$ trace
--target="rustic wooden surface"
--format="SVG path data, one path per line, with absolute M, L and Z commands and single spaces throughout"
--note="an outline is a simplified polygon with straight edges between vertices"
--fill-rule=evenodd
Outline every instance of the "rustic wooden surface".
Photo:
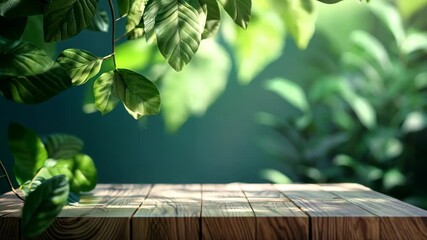
M 53 224 L 39 239 L 255 239 L 410 239 L 427 239 L 427 211 L 374 191 L 359 184 L 247 184 L 233 183 L 231 184 L 163 184 L 146 185 L 136 184 L 98 184 L 94 191 L 82 195 L 80 205 L 65 207 Z M 0 196 L 0 239 L 20 239 L 20 213 L 23 203 L 11 193 Z

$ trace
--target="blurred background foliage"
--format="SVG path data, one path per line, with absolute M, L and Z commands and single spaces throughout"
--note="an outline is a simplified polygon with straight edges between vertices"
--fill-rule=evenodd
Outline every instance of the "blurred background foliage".
M 427 190 L 425 186 L 426 151 L 424 146 L 427 130 L 427 100 L 426 96 L 427 82 L 427 35 L 425 21 L 427 1 L 404 1 L 386 2 L 377 0 L 370 3 L 368 7 L 372 24 L 365 30 L 354 30 L 347 36 L 340 36 L 339 41 L 348 42 L 348 47 L 341 50 L 336 48 L 337 38 L 326 38 L 320 51 L 307 66 L 309 76 L 292 80 L 279 77 L 266 81 L 265 88 L 281 97 L 294 111 L 286 117 L 279 117 L 274 114 L 260 112 L 257 117 L 259 123 L 275 130 L 278 136 L 263 143 L 264 148 L 282 162 L 282 168 L 264 170 L 262 175 L 274 182 L 358 182 L 374 189 L 426 208 L 427 204 Z
M 425 88 L 427 84 L 426 51 L 427 47 L 427 2 L 423 0 L 372 0 L 368 3 L 355 0 L 347 0 L 331 5 L 312 0 L 253 0 L 253 12 L 248 30 L 242 30 L 231 27 L 230 19 L 222 18 L 220 33 L 216 38 L 202 41 L 199 51 L 185 69 L 178 74 L 166 66 L 157 50 L 142 40 L 125 41 L 117 47 L 117 61 L 121 67 L 135 69 L 154 80 L 161 93 L 163 104 L 160 116 L 149 117 L 136 122 L 119 109 L 105 117 L 95 112 L 90 84 L 70 90 L 45 103 L 35 106 L 24 106 L 0 99 L 0 108 L 2 112 L 0 135 L 4 137 L 0 145 L 0 153 L 10 170 L 12 160 L 5 143 L 6 127 L 10 121 L 18 121 L 40 133 L 65 132 L 79 136 L 85 140 L 87 153 L 93 157 L 98 169 L 100 182 L 177 182 L 229 182 L 233 181 L 256 182 L 358 182 L 426 208 L 426 189 L 427 177 L 423 172 L 426 166 L 424 159 L 427 155 L 423 147 L 426 138 Z M 81 45 L 99 55 L 108 54 L 110 47 L 104 36 L 85 31 L 77 37 L 60 43 L 56 46 L 44 46 L 54 55 L 71 45 Z M 40 24 L 35 18 L 32 24 Z

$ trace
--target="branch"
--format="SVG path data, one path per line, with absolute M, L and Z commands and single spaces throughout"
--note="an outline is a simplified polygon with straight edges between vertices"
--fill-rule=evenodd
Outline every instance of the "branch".
M 116 20 L 115 13 L 113 3 L 113 1 L 111 0 L 109 0 L 109 6 L 111 14 L 112 20 L 112 42 L 111 40 L 112 46 L 112 53 L 114 68 L 116 68 L 115 48 L 115 41 L 116 27 L 116 23 L 115 18 Z
M 6 177 L 8 183 L 10 187 L 12 192 L 20 199 L 23 201 L 25 200 L 17 193 L 17 192 L 14 188 L 12 183 L 9 177 L 5 167 L 0 159 L 0 165 L 4 174 L 2 177 Z

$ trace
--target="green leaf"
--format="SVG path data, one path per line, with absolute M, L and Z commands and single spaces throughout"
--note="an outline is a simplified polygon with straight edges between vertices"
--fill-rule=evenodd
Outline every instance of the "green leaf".
M 146 32 L 154 31 L 156 37 L 159 50 L 170 65 L 177 71 L 181 71 L 184 65 L 188 64 L 198 49 L 201 39 L 201 35 L 204 31 L 205 21 L 202 22 L 199 15 L 199 10 L 201 10 L 201 6 L 198 0 L 164 0 L 162 1 L 153 1 L 160 5 L 156 15 L 154 24 L 147 24 L 145 21 Z
M 41 4 L 41 1 L 27 0 L 8 0 L 6 1 L 0 1 L 0 16 L 7 17 L 7 18 L 26 17 L 28 16 L 42 14 L 43 10 L 43 4 Z
M 265 169 L 261 171 L 261 177 L 270 181 L 277 184 L 288 184 L 293 182 L 290 178 L 281 172 L 277 170 L 273 169 Z
M 276 79 L 269 80 L 266 85 L 266 89 L 274 92 L 282 98 L 288 102 L 297 109 L 299 109 L 303 113 L 309 113 L 309 104 L 306 96 L 302 88 L 292 81 L 286 79 L 280 78 L 274 78 Z
M 251 13 L 251 0 L 218 0 L 221 4 L 230 17 L 233 19 L 236 24 L 245 29 L 247 28 L 249 20 Z
M 401 46 L 401 49 L 404 54 L 411 54 L 417 51 L 427 51 L 427 33 L 425 32 L 411 32 L 404 41 Z
M 101 68 L 103 60 L 87 51 L 79 49 L 66 49 L 61 53 L 57 59 L 57 61 L 64 69 L 68 71 L 73 84 L 76 85 L 81 85 L 85 83 L 99 72 Z
M 72 86 L 71 80 L 68 75 L 68 74 L 59 64 L 55 64 L 49 71 L 40 74 L 27 76 L 8 76 L 0 77 L 0 90 L 3 94 L 5 98 L 16 102 L 28 104 L 40 103 L 49 99 Z
M 2 37 L 6 39 L 15 40 L 19 40 L 21 37 L 25 29 L 27 22 L 28 17 L 10 18 L 5 18 L 1 16 L 0 17 L 0 26 L 2 26 L 0 29 L 0 37 Z
M 343 0 L 317 0 L 317 1 L 328 4 L 334 4 L 339 2 Z
M 57 175 L 45 181 L 41 184 L 32 192 L 28 196 L 24 204 L 22 215 L 22 231 L 25 238 L 34 238 L 38 236 L 42 233 L 53 223 L 55 219 L 67 202 L 67 200 L 69 193 L 69 185 L 65 175 Z
M 41 15 L 34 15 L 36 16 L 32 16 L 28 17 L 28 20 L 27 25 L 22 37 L 21 41 L 26 42 L 30 42 L 34 44 L 36 46 L 44 50 L 50 58 L 54 58 L 57 54 L 56 43 L 47 43 L 44 41 L 43 26 L 43 16 Z
M 249 84 L 253 78 L 263 70 L 272 62 L 282 55 L 285 42 L 286 31 L 280 17 L 275 10 L 274 5 L 258 2 L 254 2 L 254 6 L 250 28 L 245 30 L 241 29 L 236 29 L 235 36 L 233 39 L 229 38 L 227 39 L 235 50 L 236 59 L 236 63 L 238 67 L 238 80 L 243 84 Z M 267 48 L 259 46 L 269 46 Z M 264 13 L 269 12 L 269 14 Z
M 53 62 L 50 58 L 46 53 L 46 52 L 32 44 L 27 42 L 11 41 L 7 41 L 0 45 L 0 78 L 3 78 L 3 76 L 25 76 L 44 73 L 49 70 L 53 63 Z
M 109 26 L 109 20 L 107 12 L 105 10 L 101 10 L 98 8 L 92 20 L 92 24 L 88 26 L 88 29 L 94 31 L 104 32 L 108 32 Z
M 14 158 L 14 174 L 19 185 L 33 178 L 37 172 L 43 165 L 48 155 L 43 143 L 34 131 L 23 126 L 17 123 L 11 123 L 8 128 L 8 143 L 10 151 Z
M 117 93 L 117 81 L 115 81 L 114 76 L 115 76 L 114 71 L 110 71 L 102 74 L 99 78 L 95 80 L 94 85 L 94 90 L 95 106 L 102 114 L 106 114 L 113 110 L 117 105 L 120 99 Z
M 397 9 L 390 4 L 383 1 L 373 1 L 369 6 L 370 10 L 378 17 L 378 19 L 382 21 L 385 26 L 386 26 L 396 39 L 397 45 L 399 45 L 404 41 L 405 37 L 405 32 L 403 22 Z
M 32 192 L 40 185 L 46 180 L 54 176 L 49 172 L 48 168 L 42 167 L 32 179 L 27 181 L 20 186 L 20 187 L 23 192 L 25 196 L 27 196 Z
M 126 24 L 125 29 L 126 27 L 126 32 L 130 32 L 136 28 L 140 23 L 143 15 L 144 14 L 145 6 L 147 2 L 147 0 L 133 0 L 130 7 L 126 20 Z
M 116 1 L 118 6 L 119 12 L 120 17 L 121 17 L 127 14 L 129 11 L 131 4 L 132 0 L 118 0 Z
M 97 171 L 94 163 L 91 157 L 87 155 L 83 154 L 79 154 L 73 157 L 74 164 L 72 172 L 74 177 L 70 182 L 71 191 L 77 193 L 90 191 L 95 188 L 97 181 Z
M 92 20 L 96 13 L 97 5 L 98 4 L 97 0 L 49 0 L 46 7 L 43 17 L 44 38 L 46 42 L 65 40 L 74 36 L 81 32 L 84 29 L 92 25 Z
M 383 179 L 383 184 L 384 188 L 388 190 L 398 186 L 404 185 L 406 181 L 406 176 L 397 168 L 392 168 L 385 173 Z
M 283 0 L 282 12 L 282 17 L 286 25 L 287 29 L 291 34 L 295 40 L 298 47 L 302 49 L 306 48 L 312 37 L 314 33 L 316 16 L 314 11 L 310 12 L 305 9 L 303 3 L 302 5 L 302 0 L 294 1 L 296 0 Z
M 66 158 L 70 158 L 78 154 L 82 149 L 84 144 L 82 140 L 75 136 L 66 134 L 52 134 L 47 137 L 45 145 L 48 153 L 48 157 L 56 159 Z
M 145 34 L 144 26 L 143 25 L 143 21 L 141 21 L 135 28 L 128 33 L 127 34 L 127 39 L 129 40 L 133 40 L 138 39 L 144 36 Z
M 213 36 L 218 32 L 220 25 L 220 9 L 217 1 L 215 0 L 199 0 L 199 1 L 202 6 L 206 5 L 206 12 L 207 10 L 206 17 L 206 22 L 203 33 L 202 34 L 202 39 L 205 39 Z
M 162 79 L 162 103 L 164 111 L 162 111 L 167 129 L 170 132 L 176 131 L 191 115 L 201 116 L 205 113 L 207 109 L 219 96 L 225 89 L 230 71 L 231 63 L 229 58 L 226 52 L 218 43 L 211 39 L 202 41 L 200 50 L 191 63 L 181 72 L 170 71 L 166 73 Z
M 114 79 L 116 83 L 117 94 L 122 101 L 126 108 L 140 116 L 147 115 L 157 114 L 160 110 L 160 97 L 159 92 L 157 88 L 150 80 L 143 76 L 139 74 L 126 69 L 117 69 L 114 73 Z

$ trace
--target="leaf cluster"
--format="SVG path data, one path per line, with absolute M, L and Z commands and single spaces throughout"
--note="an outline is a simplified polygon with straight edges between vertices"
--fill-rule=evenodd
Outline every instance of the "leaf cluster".
M 80 192 L 84 192 L 92 190 L 96 186 L 97 178 L 97 172 L 93 160 L 87 155 L 82 153 L 83 141 L 73 135 L 63 134 L 53 134 L 48 136 L 44 142 L 40 139 L 34 131 L 23 126 L 17 123 L 11 123 L 8 129 L 8 144 L 14 159 L 13 171 L 20 188 L 26 197 L 23 209 L 22 218 L 22 229 L 24 236 L 31 238 L 40 235 L 43 231 L 49 227 L 61 210 L 67 203 L 72 204 L 78 203 Z

